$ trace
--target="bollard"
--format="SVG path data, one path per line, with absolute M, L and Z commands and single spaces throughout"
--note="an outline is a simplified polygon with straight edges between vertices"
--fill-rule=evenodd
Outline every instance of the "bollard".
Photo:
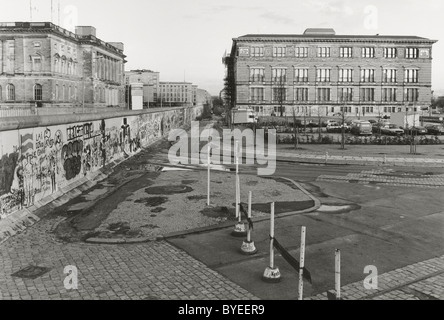
M 335 286 L 336 296 L 336 300 L 340 300 L 341 298 L 341 294 L 340 289 L 341 291 L 340 278 L 340 251 L 341 250 L 337 249 L 335 251 Z
M 266 282 L 272 283 L 276 283 L 280 281 L 281 277 L 280 271 L 279 270 L 274 264 L 274 248 L 273 244 L 274 238 L 274 209 L 275 203 L 272 203 L 271 206 L 270 227 L 270 265 L 265 270 L 262 278 Z
M 251 240 L 251 230 L 248 224 L 247 231 L 247 237 L 246 241 L 244 241 L 241 247 L 241 252 L 246 255 L 252 255 L 256 253 L 257 253 L 257 249 L 256 249 L 254 241 Z M 248 217 L 250 220 L 252 215 L 251 212 L 252 196 L 252 192 L 250 191 L 249 190 L 248 205 Z
M 298 298 L 299 300 L 303 300 L 303 273 L 305 257 L 305 241 L 306 227 L 302 225 L 301 232 L 301 238 L 300 257 L 299 276 L 299 283 Z
M 231 234 L 236 237 L 244 237 L 246 234 L 246 228 L 244 223 L 242 223 L 242 219 L 241 214 L 239 211 L 240 201 L 240 190 L 239 169 L 239 145 L 237 140 L 235 143 L 235 151 L 236 173 L 235 179 L 236 189 L 236 202 L 235 206 L 236 210 L 236 217 L 238 220 Z

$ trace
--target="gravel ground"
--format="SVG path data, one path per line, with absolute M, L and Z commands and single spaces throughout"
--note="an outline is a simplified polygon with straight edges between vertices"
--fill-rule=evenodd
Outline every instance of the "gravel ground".
M 106 237 L 106 233 L 112 231 L 114 239 L 120 232 L 126 236 L 147 237 L 155 237 L 169 233 L 202 227 L 216 225 L 229 220 L 235 220 L 235 175 L 231 173 L 211 172 L 211 207 L 206 206 L 207 198 L 207 175 L 206 171 L 169 171 L 163 173 L 147 188 L 143 188 L 134 192 L 115 208 L 96 230 Z M 248 203 L 248 190 L 253 192 L 253 204 L 283 201 L 309 201 L 309 197 L 301 191 L 275 180 L 246 175 L 240 175 L 241 191 L 241 202 Z M 255 217 L 267 215 L 268 213 L 253 210 L 252 215 Z

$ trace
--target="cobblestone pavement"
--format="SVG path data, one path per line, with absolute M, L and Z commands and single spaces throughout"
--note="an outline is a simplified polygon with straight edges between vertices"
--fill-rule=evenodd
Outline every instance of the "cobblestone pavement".
M 344 300 L 440 300 L 444 299 L 444 256 L 442 256 L 407 266 L 402 268 L 396 269 L 378 276 L 377 281 L 378 289 L 365 289 L 363 281 L 352 283 L 341 287 L 341 298 Z M 306 299 L 307 300 L 327 300 L 327 292 L 323 293 Z
M 163 241 L 126 245 L 105 245 L 78 243 L 65 243 L 55 239 L 50 232 L 62 218 L 52 219 L 45 218 L 31 228 L 0 245 L 0 300 L 36 299 L 43 300 L 55 299 L 72 300 L 94 300 L 103 299 L 107 300 L 150 299 L 181 300 L 258 299 L 245 290 L 182 251 Z M 29 266 L 49 267 L 50 271 L 35 279 L 21 278 L 11 275 Z M 67 290 L 64 286 L 64 280 L 69 275 L 64 273 L 64 268 L 71 265 L 78 269 L 78 289 Z
M 444 187 L 444 174 L 428 175 L 423 175 L 412 173 L 404 173 L 395 171 L 391 169 L 377 169 L 375 170 L 363 171 L 359 173 L 349 173 L 345 176 L 333 175 L 320 175 L 317 179 L 317 181 L 339 182 L 348 183 L 379 184 L 394 186 L 431 187 L 433 188 Z

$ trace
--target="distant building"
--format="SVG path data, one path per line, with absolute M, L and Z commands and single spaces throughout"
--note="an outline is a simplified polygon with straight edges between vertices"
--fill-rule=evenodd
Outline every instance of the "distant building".
M 231 54 L 224 56 L 223 61 L 227 68 L 227 83 L 225 93 L 233 107 L 251 106 L 260 114 L 292 115 L 293 109 L 297 115 L 332 115 L 342 111 L 348 116 L 383 116 L 398 112 L 413 112 L 430 105 L 431 97 L 432 46 L 436 41 L 415 36 L 355 35 L 337 35 L 333 29 L 308 29 L 302 34 L 249 34 L 233 39 Z
M 142 69 L 140 70 L 133 70 L 125 72 L 125 82 L 128 87 L 131 83 L 135 83 L 139 82 L 143 83 L 143 104 L 144 108 L 160 106 L 159 95 L 160 85 L 159 87 L 160 73 L 149 70 Z
M 105 42 L 97 38 L 95 28 L 90 26 L 75 27 L 77 32 L 73 33 L 49 22 L 15 22 L 11 23 L 0 23 L 0 109 L 27 109 L 37 107 L 81 107 L 88 108 L 113 106 L 125 108 L 124 81 L 124 71 L 125 57 L 123 44 L 119 42 Z
M 192 83 L 188 82 L 160 82 L 159 85 L 160 91 L 159 91 L 161 106 L 193 106 L 193 87 Z

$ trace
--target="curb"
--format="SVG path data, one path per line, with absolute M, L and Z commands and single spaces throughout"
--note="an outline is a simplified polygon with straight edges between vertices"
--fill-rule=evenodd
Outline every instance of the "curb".
M 154 237 L 148 237 L 132 239 L 112 239 L 92 237 L 85 240 L 83 242 L 94 244 L 132 244 L 166 240 L 176 238 L 187 235 L 203 233 L 233 227 L 236 221 L 227 221 L 216 225 L 194 228 L 186 230 L 172 232 L 162 235 Z M 313 196 L 298 183 L 291 179 L 282 177 L 277 177 L 286 180 L 292 183 L 301 191 L 313 200 L 315 204 L 313 207 L 301 210 L 282 213 L 275 216 L 276 219 L 307 213 L 317 210 L 321 205 L 320 200 Z M 264 217 L 251 218 L 253 222 L 259 222 L 269 220 L 269 217 Z

